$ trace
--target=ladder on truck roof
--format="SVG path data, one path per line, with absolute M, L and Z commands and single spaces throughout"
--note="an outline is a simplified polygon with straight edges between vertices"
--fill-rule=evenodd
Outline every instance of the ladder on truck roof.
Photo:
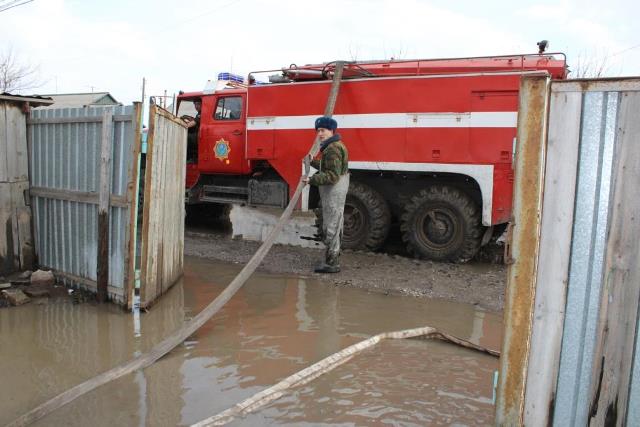
M 476 72 L 498 72 L 547 70 L 554 78 L 563 79 L 567 76 L 566 57 L 564 53 L 552 53 L 550 54 L 527 54 L 454 58 L 392 60 L 352 61 L 353 62 L 339 61 L 344 64 L 343 79 L 410 76 L 471 73 Z M 337 61 L 320 64 L 309 64 L 302 66 L 293 64 L 280 70 L 261 71 L 252 73 L 280 72 L 282 76 L 270 76 L 270 82 L 275 83 L 332 79 Z

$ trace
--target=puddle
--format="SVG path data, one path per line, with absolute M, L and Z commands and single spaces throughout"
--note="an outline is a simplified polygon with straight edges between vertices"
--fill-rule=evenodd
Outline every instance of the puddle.
M 357 289 L 333 287 L 309 279 L 256 274 L 216 317 L 180 346 L 148 369 L 122 378 L 85 395 L 35 424 L 41 426 L 162 426 L 187 425 L 213 415 L 350 344 L 380 332 L 430 325 L 491 348 L 499 348 L 501 339 L 501 317 L 466 305 L 369 293 Z M 62 302 L 0 310 L 0 364 L 3 368 L 3 395 L 0 399 L 0 426 L 72 386 L 149 349 L 209 303 L 239 271 L 240 267 L 196 258 L 185 258 L 185 278 L 136 322 L 133 316 L 110 306 L 75 305 Z M 492 373 L 498 366 L 497 359 L 439 342 L 407 340 L 382 344 L 251 415 L 232 424 L 237 425 L 289 424 L 294 425 L 344 425 L 383 424 L 400 425 L 449 424 L 464 425 L 493 424 Z

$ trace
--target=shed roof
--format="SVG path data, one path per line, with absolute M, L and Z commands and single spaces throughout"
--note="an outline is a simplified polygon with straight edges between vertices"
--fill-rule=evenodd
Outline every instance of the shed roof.
M 50 108 L 78 108 L 99 105 L 121 105 L 109 92 L 92 92 L 90 93 L 80 93 L 58 94 L 52 94 L 44 95 L 52 98 L 55 104 Z
M 5 101 L 15 103 L 21 103 L 28 102 L 32 106 L 45 106 L 53 104 L 53 100 L 49 97 L 33 95 L 34 96 L 30 96 L 14 95 L 7 92 L 0 94 L 0 101 Z

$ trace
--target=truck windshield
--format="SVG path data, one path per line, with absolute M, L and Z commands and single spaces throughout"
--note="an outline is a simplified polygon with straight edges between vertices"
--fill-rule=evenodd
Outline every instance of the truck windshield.
M 179 104 L 177 116 L 181 117 L 185 115 L 192 116 L 190 117 L 194 117 L 198 114 L 195 108 L 194 103 L 192 100 L 182 100 Z

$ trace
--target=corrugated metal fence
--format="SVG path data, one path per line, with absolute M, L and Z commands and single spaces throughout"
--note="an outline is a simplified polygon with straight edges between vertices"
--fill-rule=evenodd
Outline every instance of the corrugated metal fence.
M 168 112 L 152 104 L 150 110 L 145 177 L 144 206 L 142 233 L 143 239 L 141 263 L 141 279 L 140 306 L 146 307 L 169 288 L 182 274 L 183 266 L 184 226 L 184 196 L 186 165 L 186 152 L 187 130 L 184 123 Z
M 640 178 L 640 119 L 640 79 L 613 79 L 608 80 L 554 82 L 540 86 L 537 91 L 522 92 L 523 97 L 549 97 L 548 105 L 536 113 L 538 122 L 543 125 L 548 111 L 548 137 L 530 141 L 520 128 L 518 144 L 531 144 L 543 159 L 538 165 L 542 180 L 527 182 L 527 194 L 521 193 L 527 172 L 517 168 L 513 239 L 514 264 L 510 265 L 510 273 L 521 270 L 528 257 L 536 262 L 531 274 L 509 275 L 508 299 L 505 309 L 506 328 L 500 374 L 512 381 L 501 381 L 496 415 L 498 425 L 640 425 L 640 319 L 638 312 L 640 297 L 640 222 L 637 218 L 640 206 L 637 188 Z M 539 253 L 534 245 L 525 246 L 521 237 L 532 231 L 518 227 L 530 214 L 539 218 Z M 528 309 L 527 321 L 515 323 L 516 310 Z M 535 196 L 542 190 L 542 213 Z
M 74 108 L 33 110 L 28 131 L 30 146 L 31 193 L 36 241 L 36 248 L 39 264 L 52 269 L 69 284 L 80 285 L 96 291 L 98 256 L 98 205 L 100 198 L 100 158 L 102 143 L 110 145 L 111 159 L 108 176 L 110 192 L 109 261 L 108 295 L 118 303 L 130 304 L 134 277 L 134 265 L 132 257 L 135 241 L 135 216 L 136 190 L 133 183 L 137 180 L 137 153 L 139 149 L 139 105 L 113 108 Z M 106 111 L 112 112 L 112 119 L 103 124 L 103 116 Z M 109 140 L 103 141 L 104 126 L 108 127 Z

